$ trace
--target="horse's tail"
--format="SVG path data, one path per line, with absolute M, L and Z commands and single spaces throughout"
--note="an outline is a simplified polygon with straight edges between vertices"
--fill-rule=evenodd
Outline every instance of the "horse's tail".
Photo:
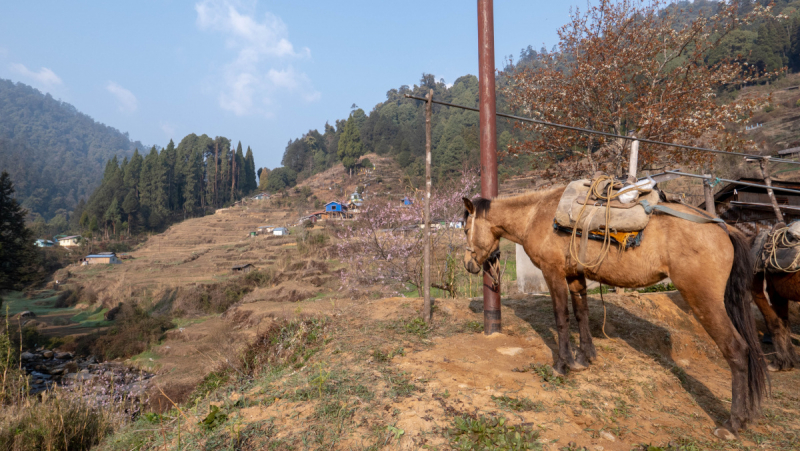
M 739 335 L 745 340 L 748 348 L 748 378 L 749 392 L 747 402 L 749 417 L 753 418 L 759 414 L 763 397 L 767 392 L 767 388 L 769 383 L 764 355 L 758 337 L 751 306 L 751 288 L 753 277 L 753 264 L 748 240 L 742 232 L 734 227 L 728 226 L 729 236 L 734 248 L 734 261 L 726 287 L 724 300 L 726 311 Z

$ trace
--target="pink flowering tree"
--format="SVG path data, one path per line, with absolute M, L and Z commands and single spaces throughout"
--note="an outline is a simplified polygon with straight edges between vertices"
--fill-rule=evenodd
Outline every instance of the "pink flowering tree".
M 418 191 L 412 204 L 405 205 L 398 199 L 378 199 L 366 202 L 357 220 L 343 226 L 339 233 L 338 255 L 348 265 L 342 275 L 343 288 L 356 290 L 361 287 L 377 284 L 409 284 L 421 291 L 423 278 L 423 257 L 424 235 L 423 223 L 424 192 Z M 464 170 L 459 180 L 442 183 L 431 193 L 432 255 L 431 286 L 445 291 L 454 297 L 456 289 L 454 282 L 460 261 L 455 255 L 463 251 L 464 235 L 460 227 L 464 210 L 462 197 L 473 197 L 480 175 L 474 170 Z

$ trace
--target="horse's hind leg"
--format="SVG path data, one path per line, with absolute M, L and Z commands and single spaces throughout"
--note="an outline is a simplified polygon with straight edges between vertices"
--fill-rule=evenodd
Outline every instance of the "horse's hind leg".
M 773 361 L 767 368 L 771 371 L 788 371 L 794 368 L 800 367 L 800 360 L 795 352 L 791 339 L 790 330 L 788 306 L 789 300 L 776 292 L 768 276 L 768 289 L 770 304 L 762 292 L 758 293 L 759 289 L 754 289 L 754 300 L 763 314 L 768 327 L 773 337 L 773 342 L 776 352 L 776 356 Z
M 597 354 L 593 343 L 590 330 L 588 304 L 588 300 L 586 286 L 586 279 L 582 276 L 575 277 L 567 278 L 572 299 L 574 315 L 578 323 L 580 335 L 580 349 L 577 355 L 577 362 L 582 365 L 587 366 L 595 361 Z
M 714 434 L 721 438 L 734 438 L 730 432 L 735 433 L 744 427 L 749 418 L 748 397 L 749 393 L 748 368 L 748 347 L 745 341 L 736 330 L 726 313 L 724 302 L 724 286 L 715 292 L 699 283 L 687 285 L 692 289 L 679 288 L 682 295 L 703 327 L 715 342 L 729 365 L 732 376 L 732 393 L 731 416 L 725 427 L 730 433 L 722 429 L 717 429 Z M 678 284 L 674 277 L 672 281 Z

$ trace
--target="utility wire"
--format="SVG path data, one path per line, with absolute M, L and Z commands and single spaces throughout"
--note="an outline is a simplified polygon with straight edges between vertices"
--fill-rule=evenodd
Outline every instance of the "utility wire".
M 731 152 L 714 149 L 704 148 L 671 143 L 662 142 L 646 139 L 632 137 L 578 127 L 565 125 L 519 116 L 501 113 L 496 113 L 497 116 L 520 121 L 527 122 L 586 133 L 600 135 L 613 138 L 622 139 L 644 143 L 678 148 L 682 149 L 730 155 L 737 155 L 755 159 L 769 159 L 771 162 L 792 164 L 799 165 L 800 161 L 796 161 L 771 157 L 772 156 L 757 155 L 735 152 Z M 478 108 L 469 107 L 436 100 L 430 100 L 435 104 L 479 112 Z M 407 94 L 404 97 L 427 102 L 426 98 Z

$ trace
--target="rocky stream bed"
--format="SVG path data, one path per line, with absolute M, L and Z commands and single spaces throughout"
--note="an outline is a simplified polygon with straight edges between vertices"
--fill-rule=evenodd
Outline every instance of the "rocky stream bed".
M 77 357 L 69 352 L 60 352 L 56 350 L 40 349 L 34 351 L 28 351 L 21 354 L 22 365 L 30 378 L 30 394 L 38 394 L 57 385 L 71 390 L 79 387 L 91 389 L 92 396 L 99 401 L 125 399 L 142 401 L 153 378 L 154 374 L 116 362 L 97 362 L 94 357 Z

